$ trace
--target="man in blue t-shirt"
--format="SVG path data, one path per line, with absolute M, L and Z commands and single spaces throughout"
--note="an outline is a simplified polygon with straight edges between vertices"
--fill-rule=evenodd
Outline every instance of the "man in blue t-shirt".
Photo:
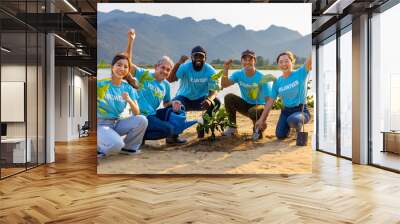
M 263 111 L 265 102 L 271 97 L 271 83 L 269 82 L 274 80 L 273 75 L 264 75 L 255 68 L 256 58 L 255 52 L 248 50 L 242 52 L 241 61 L 243 68 L 235 72 L 228 78 L 228 71 L 233 60 L 229 60 L 224 63 L 224 74 L 221 80 L 222 87 L 225 88 L 237 83 L 240 89 L 241 97 L 238 96 L 232 93 L 227 94 L 224 99 L 225 107 L 228 114 L 230 122 L 236 124 L 236 111 L 248 117 L 253 121 L 253 125 L 258 121 Z M 224 133 L 224 135 L 229 136 L 237 134 L 237 128 L 229 127 Z M 262 132 L 254 128 L 253 129 L 254 135 L 256 139 L 262 138 Z
M 144 136 L 143 141 L 148 140 L 157 140 L 166 138 L 166 144 L 183 144 L 187 142 L 186 140 L 178 138 L 174 135 L 174 126 L 165 120 L 168 107 L 172 107 L 174 112 L 181 109 L 181 103 L 176 100 L 171 100 L 170 91 L 170 84 L 166 79 L 168 76 L 174 65 L 172 60 L 168 56 L 163 56 L 154 67 L 154 72 L 139 67 L 132 63 L 131 70 L 132 75 L 129 75 L 128 80 L 130 80 L 130 84 L 136 87 L 139 93 L 138 102 L 140 113 L 146 116 L 148 121 L 148 125 Z M 125 53 L 131 60 L 132 57 L 132 46 L 135 38 L 135 34 L 132 30 L 128 32 L 128 46 Z M 162 102 L 163 108 L 158 109 Z M 136 79 L 136 83 L 132 82 Z
M 197 111 L 206 110 L 206 113 L 211 116 L 213 110 L 219 109 L 221 103 L 216 97 L 219 86 L 218 80 L 214 80 L 210 77 L 218 72 L 209 64 L 205 62 L 207 54 L 204 48 L 197 46 L 191 50 L 191 60 L 185 63 L 188 58 L 187 56 L 182 56 L 179 61 L 175 65 L 168 78 L 168 82 L 180 81 L 177 96 L 173 99 L 180 101 L 185 107 L 186 111 Z

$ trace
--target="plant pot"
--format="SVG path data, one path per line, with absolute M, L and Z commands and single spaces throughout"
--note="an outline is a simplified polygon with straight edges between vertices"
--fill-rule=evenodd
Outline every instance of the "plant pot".
M 308 133 L 306 132 L 297 132 L 296 143 L 297 146 L 306 146 L 308 141 Z

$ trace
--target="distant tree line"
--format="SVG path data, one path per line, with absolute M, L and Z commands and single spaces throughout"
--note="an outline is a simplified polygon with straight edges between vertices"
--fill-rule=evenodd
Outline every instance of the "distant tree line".
M 256 58 L 256 62 L 255 66 L 258 68 L 271 69 L 277 69 L 277 64 L 275 60 L 271 62 L 268 58 L 265 58 L 261 56 L 257 56 Z M 224 60 L 219 59 L 215 59 L 211 60 L 210 64 L 214 65 L 217 69 L 222 69 L 222 64 L 223 66 Z M 108 68 L 112 66 L 103 59 L 100 59 L 97 66 L 99 68 Z M 306 59 L 305 57 L 296 57 L 295 68 L 305 63 Z M 233 63 L 232 69 L 236 69 L 241 67 L 241 61 L 237 59 L 234 59 L 232 65 Z M 155 65 L 151 64 L 143 63 L 137 63 L 143 67 L 147 68 L 151 68 Z
M 277 65 L 276 61 L 275 60 L 271 62 L 268 58 L 265 58 L 261 56 L 257 56 L 256 58 L 256 62 L 255 66 L 258 67 L 266 66 Z M 306 60 L 306 57 L 296 57 L 296 61 L 295 64 L 298 65 L 304 64 Z M 211 60 L 210 64 L 218 65 L 222 65 L 224 62 L 224 60 L 222 60 L 218 58 L 219 59 L 215 59 Z M 241 65 L 241 61 L 237 59 L 234 59 L 232 64 L 240 66 Z

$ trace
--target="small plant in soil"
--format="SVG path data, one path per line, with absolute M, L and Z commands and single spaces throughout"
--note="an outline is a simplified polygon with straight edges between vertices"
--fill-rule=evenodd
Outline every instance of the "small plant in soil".
M 199 131 L 204 130 L 205 133 L 210 134 L 211 132 L 211 140 L 215 140 L 216 135 L 215 135 L 218 130 L 221 134 L 222 134 L 227 127 L 231 127 L 236 128 L 236 124 L 231 123 L 228 118 L 228 114 L 225 109 L 223 107 L 218 110 L 212 112 L 212 117 L 207 114 L 204 115 L 204 124 L 200 124 L 196 127 L 199 135 Z

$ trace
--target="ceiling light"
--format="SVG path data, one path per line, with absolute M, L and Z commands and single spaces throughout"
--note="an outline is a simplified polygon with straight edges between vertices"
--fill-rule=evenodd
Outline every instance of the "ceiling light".
M 75 45 L 74 45 L 65 39 L 60 36 L 56 34 L 54 34 L 56 37 L 68 45 L 73 48 L 75 48 Z
M 78 67 L 78 71 L 79 70 L 84 73 L 90 76 L 93 75 L 87 71 L 84 70 Z
M 342 14 L 344 9 L 346 8 L 354 2 L 356 0 L 337 0 L 325 10 L 324 11 L 322 14 Z
M 6 48 L 2 47 L 1 46 L 1 51 L 3 51 L 7 53 L 10 53 L 12 51 Z
M 64 1 L 73 11 L 78 12 L 78 10 L 69 2 L 67 1 L 69 0 L 64 0 Z

